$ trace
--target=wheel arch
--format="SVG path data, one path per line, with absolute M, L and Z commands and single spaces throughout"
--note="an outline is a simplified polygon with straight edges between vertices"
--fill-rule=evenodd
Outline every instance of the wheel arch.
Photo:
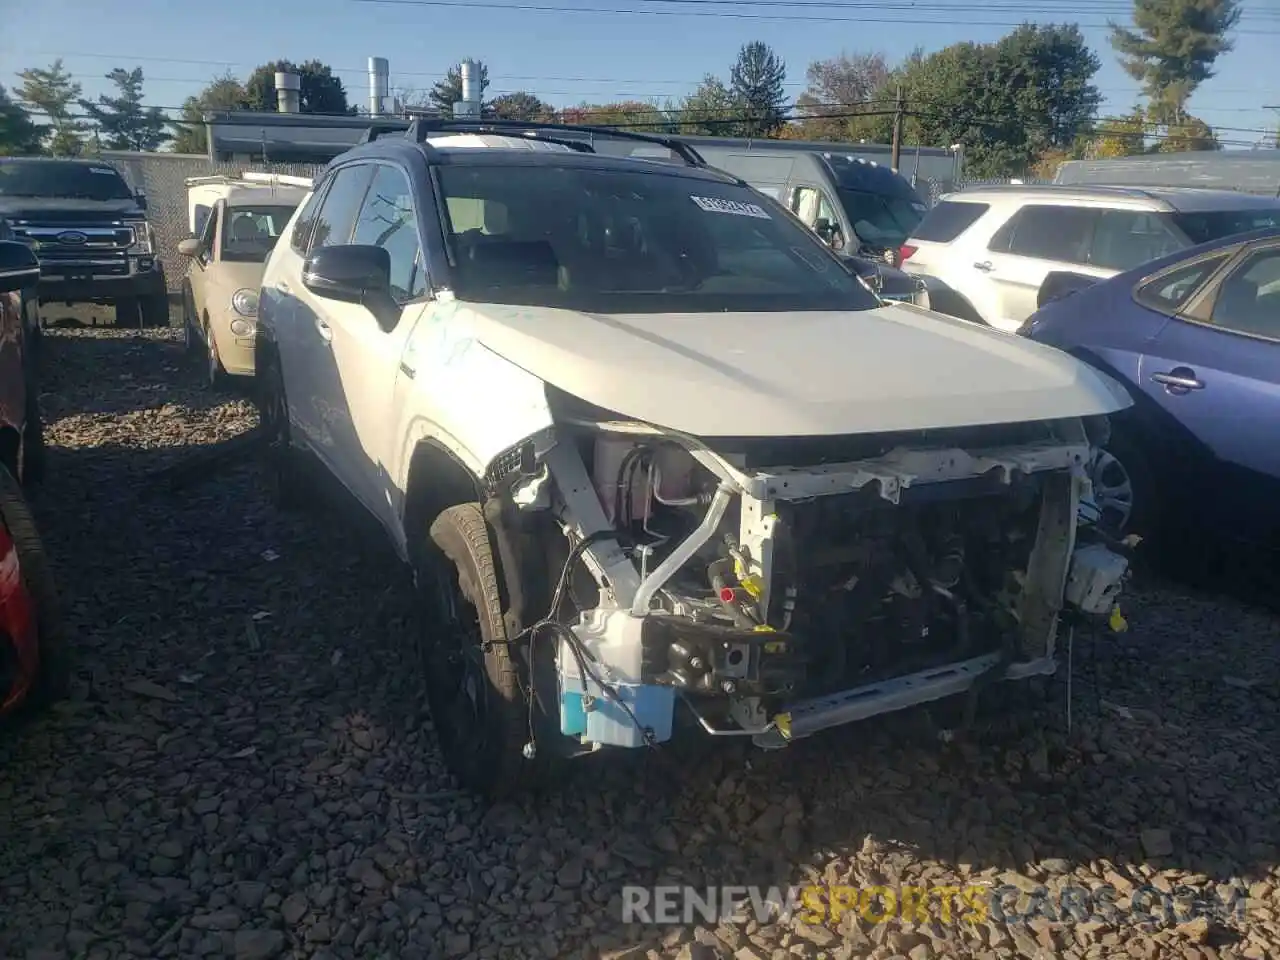
M 411 562 L 428 540 L 426 532 L 437 516 L 449 507 L 468 502 L 484 502 L 485 494 L 482 482 L 462 460 L 459 456 L 435 439 L 427 438 L 416 443 L 410 459 L 406 477 L 403 525 Z

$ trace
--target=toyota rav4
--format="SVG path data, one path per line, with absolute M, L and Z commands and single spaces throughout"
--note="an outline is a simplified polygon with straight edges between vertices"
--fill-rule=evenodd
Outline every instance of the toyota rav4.
M 421 638 L 423 688 L 447 762 L 463 783 L 492 795 L 527 785 L 571 754 L 662 743 L 682 724 L 776 748 L 835 725 L 1054 671 L 1058 627 L 1067 618 L 1113 615 L 1128 561 L 1081 518 L 1086 465 L 1112 414 L 1132 402 L 1113 382 L 1064 353 L 909 305 L 884 303 L 787 209 L 705 164 L 692 147 L 658 137 L 670 157 L 643 159 L 596 155 L 587 138 L 642 135 L 523 123 L 427 120 L 376 127 L 321 174 L 269 258 L 261 285 L 257 365 L 279 496 L 298 502 L 307 459 L 321 463 L 379 522 L 414 575 L 429 616 Z

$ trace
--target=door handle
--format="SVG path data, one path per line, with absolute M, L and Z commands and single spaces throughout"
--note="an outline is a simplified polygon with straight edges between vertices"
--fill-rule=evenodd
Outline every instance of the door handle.
M 331 343 L 333 336 L 332 329 L 328 323 L 321 319 L 316 318 L 315 325 L 321 339 L 326 343 Z
M 1187 391 L 1204 389 L 1205 384 L 1195 376 L 1193 371 L 1185 370 L 1179 371 L 1155 373 L 1151 375 L 1151 380 L 1172 389 Z
M 287 293 L 290 289 L 289 285 L 284 281 L 280 281 L 276 284 L 280 290 Z
M 983 261 L 973 263 L 973 268 L 983 272 L 990 272 L 993 268 L 993 264 L 989 261 Z

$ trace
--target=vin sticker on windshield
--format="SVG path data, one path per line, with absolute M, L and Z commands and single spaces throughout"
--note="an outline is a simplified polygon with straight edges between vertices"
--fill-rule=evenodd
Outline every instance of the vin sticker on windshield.
M 758 205 L 709 197 L 691 196 L 692 200 L 704 211 L 721 213 L 765 219 L 771 219 L 770 214 Z

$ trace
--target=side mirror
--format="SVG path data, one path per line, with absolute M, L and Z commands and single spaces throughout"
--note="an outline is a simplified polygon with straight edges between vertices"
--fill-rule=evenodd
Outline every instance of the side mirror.
M 199 238 L 193 237 L 189 237 L 180 241 L 177 248 L 180 255 L 193 258 L 200 256 L 203 248 Z
M 147 197 L 141 191 L 135 192 L 135 200 L 140 210 L 145 211 L 148 209 Z
M 373 245 L 338 245 L 322 248 L 314 253 L 304 264 L 302 278 L 303 285 L 318 296 L 339 301 L 359 304 L 369 308 L 384 330 L 393 327 L 400 314 L 400 308 L 392 295 L 390 283 L 390 256 L 385 248 Z
M 814 231 L 824 242 L 830 244 L 835 231 L 833 224 L 826 218 L 818 218 L 814 224 Z
M 24 243 L 13 241 L 0 241 L 0 293 L 7 293 L 22 290 L 37 285 L 40 274 L 39 261 L 34 251 Z

